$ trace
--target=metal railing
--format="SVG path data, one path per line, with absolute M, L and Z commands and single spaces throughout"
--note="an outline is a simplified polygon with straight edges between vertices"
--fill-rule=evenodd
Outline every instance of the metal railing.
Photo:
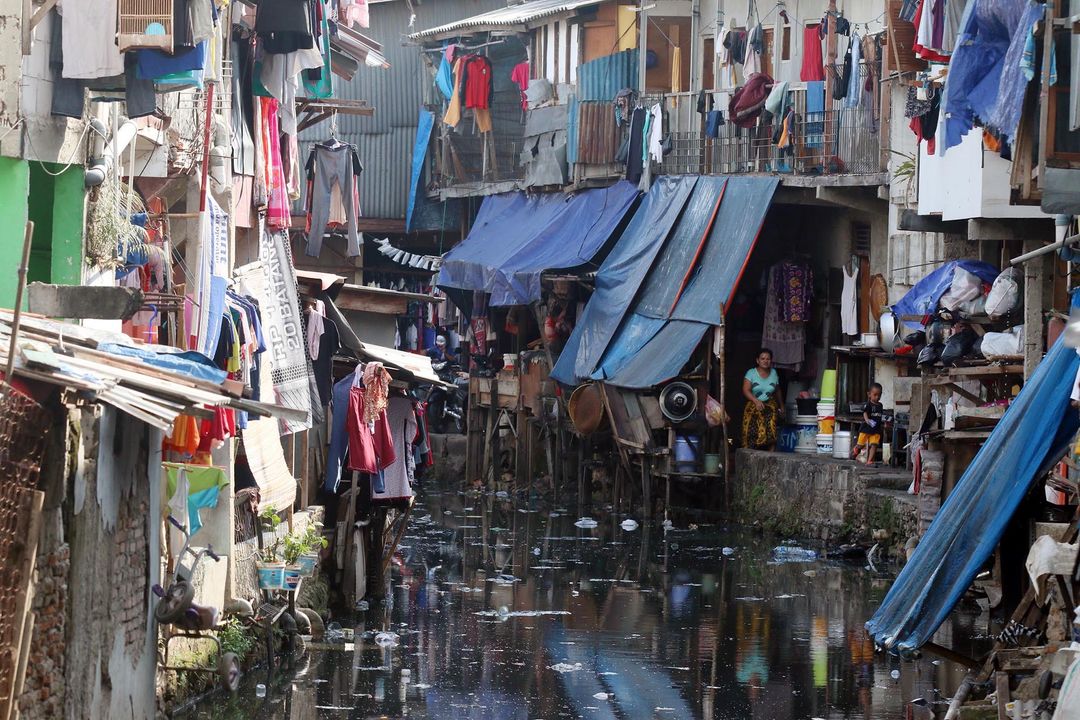
M 790 91 L 795 120 L 788 130 L 790 135 L 788 147 L 781 148 L 778 144 L 781 118 L 746 129 L 737 127 L 727 119 L 727 108 L 716 107 L 725 115 L 725 122 L 712 137 L 705 132 L 705 117 L 697 112 L 697 96 L 683 93 L 650 99 L 663 102 L 667 112 L 672 149 L 660 164 L 660 172 L 668 174 L 730 174 L 772 172 L 806 175 L 867 175 L 884 172 L 879 119 L 875 110 L 869 107 L 843 108 L 838 101 L 828 102 L 824 112 L 807 113 L 804 88 L 795 88 Z

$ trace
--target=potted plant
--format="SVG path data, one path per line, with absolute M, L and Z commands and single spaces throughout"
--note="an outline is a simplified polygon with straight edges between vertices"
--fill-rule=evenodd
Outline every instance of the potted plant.
M 320 551 L 328 545 L 328 540 L 321 534 L 322 523 L 310 523 L 304 531 L 304 542 L 306 549 L 299 557 L 298 561 L 301 568 L 301 576 L 308 577 L 313 575 L 320 559 Z
M 301 556 L 309 550 L 303 533 L 295 531 L 285 536 L 282 543 L 282 550 L 284 561 L 284 588 L 288 591 L 294 591 L 298 588 L 302 572 L 299 561 Z
M 285 584 L 285 564 L 279 556 L 281 540 L 275 538 L 271 543 L 260 550 L 256 564 L 259 588 L 263 590 L 272 590 L 281 589 Z M 281 521 L 280 517 L 274 512 L 273 508 L 268 508 L 259 515 L 260 522 L 264 530 L 273 532 Z

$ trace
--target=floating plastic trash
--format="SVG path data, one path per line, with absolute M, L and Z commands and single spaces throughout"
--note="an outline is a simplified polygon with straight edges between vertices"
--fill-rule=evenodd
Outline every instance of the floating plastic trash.
M 607 692 L 598 692 L 593 695 L 593 699 L 602 700 L 608 700 L 610 696 Z
M 359 600 L 356 602 L 355 609 L 358 611 L 367 611 L 369 608 L 369 603 L 365 600 Z
M 773 548 L 773 559 L 777 561 L 786 562 L 808 562 L 818 560 L 818 552 L 797 546 L 783 545 Z
M 724 556 L 730 556 L 734 554 L 734 549 L 730 547 L 724 546 L 721 551 Z
M 336 622 L 332 622 L 326 627 L 325 638 L 328 643 L 343 643 L 345 640 L 344 631 L 341 625 Z
M 397 645 L 399 641 L 399 637 L 396 633 L 384 631 L 379 633 L 375 636 L 375 643 L 379 646 L 383 648 L 391 647 Z
M 540 556 L 541 554 L 541 549 L 540 547 L 537 547 L 533 548 L 532 553 L 535 556 Z
M 262 683 L 256 684 L 255 693 L 256 697 L 261 698 L 266 697 L 266 685 Z
M 674 526 L 670 519 L 665 519 L 662 524 L 662 526 L 665 532 L 672 530 Z
M 639 525 L 638 522 L 631 518 L 627 518 L 620 523 L 620 527 L 625 531 L 629 532 L 638 529 Z
M 594 519 L 587 517 L 583 517 L 574 523 L 575 526 L 582 529 L 593 529 L 598 526 L 598 522 Z
M 509 497 L 509 493 L 508 492 L 504 490 L 500 490 L 495 493 L 496 498 L 505 499 Z
M 509 609 L 505 606 L 500 606 L 497 611 L 497 616 L 500 620 L 504 621 L 508 619 L 510 614 Z
M 580 662 L 572 664 L 560 662 L 548 668 L 559 673 L 567 673 L 577 671 L 583 669 L 583 666 Z

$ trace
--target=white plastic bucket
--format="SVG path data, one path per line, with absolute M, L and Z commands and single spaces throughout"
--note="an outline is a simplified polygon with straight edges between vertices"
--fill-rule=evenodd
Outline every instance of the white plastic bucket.
M 822 455 L 831 455 L 834 451 L 834 436 L 831 434 L 820 434 L 816 434 L 816 453 Z
M 796 421 L 797 439 L 794 452 L 806 454 L 813 454 L 817 452 L 816 442 L 817 430 L 816 419 L 812 419 L 808 422 L 801 422 L 806 419 L 801 416 L 797 416 Z
M 836 431 L 833 436 L 833 445 L 832 454 L 834 458 L 843 459 L 847 459 L 850 455 L 852 443 L 852 435 L 850 431 Z

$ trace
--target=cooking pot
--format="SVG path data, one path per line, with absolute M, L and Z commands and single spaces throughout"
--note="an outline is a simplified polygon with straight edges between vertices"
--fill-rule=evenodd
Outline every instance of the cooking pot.
M 899 325 L 895 316 L 892 312 L 886 312 L 881 315 L 879 319 L 880 345 L 886 352 L 893 352 L 895 348 L 900 342 L 898 341 Z

